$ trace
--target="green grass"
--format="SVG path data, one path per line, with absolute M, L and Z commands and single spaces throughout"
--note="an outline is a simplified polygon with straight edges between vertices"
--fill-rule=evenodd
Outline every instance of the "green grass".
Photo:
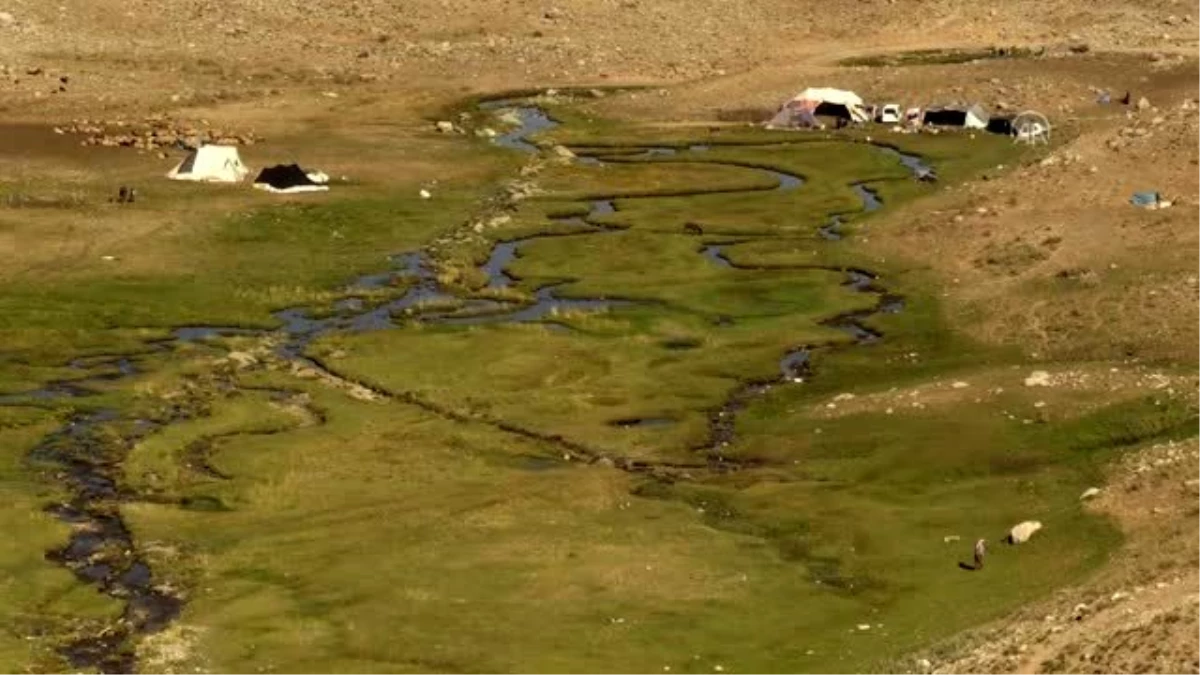
M 3 523 L 18 535 L 0 554 L 14 600 L 1 603 L 0 667 L 55 669 L 51 649 L 83 619 L 106 618 L 117 606 L 40 557 L 66 533 L 39 510 L 56 495 L 49 482 L 32 481 L 21 458 L 74 407 L 114 406 L 127 417 L 173 422 L 130 447 L 121 471 L 139 497 L 121 508 L 158 581 L 183 590 L 188 602 L 177 625 L 141 645 L 143 670 L 451 672 L 765 672 L 878 670 L 913 649 L 1009 611 L 1089 573 L 1120 541 L 1112 525 L 1083 511 L 1077 497 L 1110 459 L 1129 447 L 1195 433 L 1196 409 L 1170 398 L 1114 400 L 1106 391 L 1065 395 L 1019 388 L 992 402 L 961 401 L 890 415 L 874 409 L 832 418 L 815 413 L 830 394 L 876 392 L 942 378 L 987 373 L 1021 362 L 1015 352 L 981 346 L 955 333 L 924 278 L 895 261 L 878 268 L 885 286 L 906 296 L 905 312 L 868 319 L 888 337 L 876 346 L 855 347 L 821 320 L 877 301 L 843 287 L 840 265 L 874 267 L 850 239 L 822 242 L 815 230 L 838 213 L 855 228 L 887 213 L 863 214 L 849 185 L 867 181 L 892 208 L 933 192 L 857 133 L 835 134 L 638 127 L 554 107 L 564 126 L 542 139 L 613 155 L 639 145 L 710 143 L 711 150 L 603 166 L 548 164 L 536 180 L 543 191 L 476 230 L 461 228 L 492 188 L 486 182 L 439 187 L 434 201 L 376 190 L 328 202 L 272 206 L 226 217 L 184 234 L 187 264 L 179 270 L 21 279 L 4 285 L 0 334 L 12 348 L 0 374 L 5 392 L 63 375 L 67 355 L 129 349 L 179 323 L 273 326 L 270 311 L 299 302 L 327 312 L 356 274 L 384 269 L 385 255 L 431 243 L 442 274 L 463 297 L 489 295 L 477 270 L 492 242 L 549 233 L 524 245 L 510 270 L 519 280 L 505 296 L 518 301 L 549 282 L 564 296 L 621 298 L 634 303 L 521 325 L 437 326 L 410 319 L 393 330 L 327 337 L 309 351 L 336 373 L 396 396 L 369 403 L 272 363 L 240 372 L 221 359 L 228 349 L 252 350 L 255 340 L 242 337 L 143 355 L 138 376 L 99 387 L 98 396 L 47 409 L 1 407 Z M 776 387 L 737 414 L 737 439 L 722 455 L 766 463 L 735 473 L 694 470 L 669 481 L 564 459 L 575 444 L 619 458 L 701 464 L 711 411 L 746 381 L 776 378 L 781 355 L 804 344 L 849 347 L 816 351 L 811 381 Z M 951 135 L 873 138 L 928 158 L 951 184 L 1022 157 L 1005 139 Z M 597 220 L 612 229 L 602 232 L 548 218 L 585 215 L 592 198 L 614 198 L 618 210 Z M 1008 548 L 996 543 L 1013 524 L 1032 517 L 1047 526 L 1028 545 Z M 995 409 L 1031 410 L 1038 397 L 1052 398 L 1054 411 L 1024 425 Z M 979 536 L 993 543 L 986 571 L 959 570 Z M 764 168 L 803 175 L 803 187 L 779 193 Z M 741 268 L 723 268 L 699 254 L 714 241 Z M 208 443 L 204 457 L 224 478 L 196 470 L 194 449 Z M 640 418 L 668 419 L 670 424 L 627 428 L 615 423 Z M 479 162 L 511 165 L 488 150 Z
M 410 195 L 264 207 L 226 217 L 214 227 L 197 232 L 181 245 L 192 248 L 194 258 L 188 267 L 204 269 L 203 273 L 165 271 L 132 275 L 106 274 L 83 280 L 34 279 L 7 284 L 0 300 L 0 336 L 8 347 L 9 358 L 54 363 L 65 354 L 89 351 L 126 351 L 138 344 L 133 339 L 163 334 L 171 326 L 201 324 L 271 327 L 276 323 L 269 312 L 292 305 L 322 302 L 337 292 L 339 286 L 360 274 L 388 269 L 387 255 L 414 248 L 457 221 L 464 220 L 482 194 L 478 187 L 441 190 L 435 205 Z
M 0 458 L 0 525 L 7 534 L 0 545 L 0 642 L 0 667 L 14 672 L 28 669 L 44 672 L 60 671 L 66 667 L 53 651 L 59 640 L 75 631 L 104 625 L 120 614 L 121 605 L 76 581 L 72 573 L 45 560 L 44 552 L 62 545 L 68 536 L 68 528 L 43 512 L 44 507 L 63 496 L 41 481 L 32 479 L 23 455 L 58 424 L 53 413 L 26 408 L 0 408 L 0 445 L 7 449 Z
M 160 433 L 150 436 L 133 447 L 123 465 L 126 483 L 144 496 L 171 500 L 180 492 L 190 493 L 192 488 L 212 482 L 213 478 L 194 468 L 188 468 L 188 446 L 206 445 L 205 460 L 219 472 L 222 464 L 221 449 L 231 438 L 244 434 L 258 434 L 282 432 L 299 425 L 301 420 L 278 405 L 273 405 L 266 394 L 252 393 L 230 399 L 222 399 L 207 408 L 205 416 L 173 424 Z

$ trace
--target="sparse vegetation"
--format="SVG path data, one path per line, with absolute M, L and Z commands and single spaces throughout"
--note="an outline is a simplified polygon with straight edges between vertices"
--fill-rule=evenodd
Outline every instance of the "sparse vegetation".
M 844 66 L 886 67 L 932 65 L 951 65 L 991 59 L 1013 59 L 1037 57 L 1045 53 L 1045 48 L 1013 46 L 1007 47 L 992 47 L 981 49 L 950 49 L 940 48 L 915 50 L 868 56 L 861 56 L 844 59 L 839 63 Z

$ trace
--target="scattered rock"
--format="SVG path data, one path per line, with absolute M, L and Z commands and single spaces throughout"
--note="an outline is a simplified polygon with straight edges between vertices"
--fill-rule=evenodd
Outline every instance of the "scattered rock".
M 238 369 L 245 369 L 257 364 L 258 360 L 255 356 L 248 352 L 238 351 L 233 351 L 228 354 L 227 358 L 234 363 Z
M 1024 381 L 1024 385 L 1028 387 L 1040 386 L 1045 387 L 1051 386 L 1051 378 L 1048 371 L 1033 371 Z
M 186 149 L 192 149 L 204 144 L 241 145 L 252 145 L 261 139 L 252 132 L 236 132 L 202 124 L 200 128 L 193 124 L 170 119 L 164 116 L 150 116 L 139 122 L 129 122 L 125 120 L 106 121 L 81 119 L 60 127 L 63 133 L 77 134 L 87 136 L 80 144 L 110 147 L 132 147 L 139 150 L 152 150 L 182 146 Z
M 1013 527 L 1010 531 L 1008 538 L 1009 542 L 1013 544 L 1019 544 L 1027 542 L 1032 536 L 1036 532 L 1042 528 L 1042 524 L 1038 521 L 1025 521 Z

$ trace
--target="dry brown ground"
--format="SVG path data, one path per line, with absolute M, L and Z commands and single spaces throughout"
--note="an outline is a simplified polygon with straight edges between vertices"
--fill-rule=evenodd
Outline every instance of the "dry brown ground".
M 144 0 L 13 0 L 0 8 L 0 123 L 41 126 L 0 126 L 0 180 L 40 199 L 99 202 L 84 224 L 46 203 L 0 233 L 4 279 L 20 278 L 46 266 L 95 265 L 99 253 L 117 252 L 129 265 L 183 264 L 155 255 L 138 260 L 139 241 L 199 225 L 186 203 L 131 219 L 101 198 L 119 182 L 168 169 L 170 160 L 126 150 L 77 147 L 77 138 L 50 135 L 46 125 L 80 117 L 137 118 L 160 112 L 255 130 L 270 141 L 243 152 L 251 163 L 299 158 L 379 185 L 454 175 L 450 140 L 429 133 L 427 120 L 442 105 L 463 93 L 555 84 L 662 82 L 664 89 L 603 102 L 606 113 L 667 121 L 716 119 L 738 110 L 764 110 L 805 85 L 845 85 L 869 97 L 912 102 L 969 99 L 1046 112 L 1067 140 L 1050 159 L 948 190 L 871 226 L 863 245 L 880 257 L 905 259 L 942 291 L 950 324 L 988 342 L 1019 345 L 1031 360 L 1133 361 L 1193 371 L 1197 362 L 1197 12 L 1194 5 L 1172 0 L 966 3 L 955 0 L 831 0 L 827 2 L 684 0 L 561 0 L 541 2 L 447 0 L 312 2 L 293 0 L 186 0 L 166 4 Z M 1099 576 L 929 655 L 930 667 L 951 670 L 1197 671 L 1196 443 L 1144 450 L 1119 467 L 1093 507 L 1116 518 L 1129 542 Z M 898 68 L 838 68 L 837 58 L 902 48 L 1010 45 L 1047 45 L 1051 58 Z M 1094 87 L 1148 97 L 1150 110 L 1095 105 Z M 1176 202 L 1172 210 L 1134 210 L 1126 200 L 1137 189 L 1157 189 Z M 242 197 L 223 194 L 204 209 L 236 210 Z M 1091 52 L 1073 56 L 1065 46 L 1087 42 Z

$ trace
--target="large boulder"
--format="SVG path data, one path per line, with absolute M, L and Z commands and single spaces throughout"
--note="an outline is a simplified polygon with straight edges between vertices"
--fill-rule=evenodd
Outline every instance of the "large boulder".
M 1042 524 L 1038 521 L 1025 521 L 1011 528 L 1008 539 L 1010 544 L 1019 544 L 1027 542 L 1035 532 L 1042 528 Z

